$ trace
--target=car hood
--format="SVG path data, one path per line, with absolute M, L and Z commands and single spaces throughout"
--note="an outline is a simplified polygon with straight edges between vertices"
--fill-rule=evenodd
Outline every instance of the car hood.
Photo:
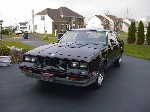
M 25 55 L 39 56 L 46 57 L 56 58 L 72 60 L 82 61 L 89 62 L 93 59 L 97 57 L 97 56 L 101 54 L 99 52 L 103 50 L 104 50 L 104 46 L 100 44 L 94 44 L 90 43 L 86 44 L 80 43 L 53 43 L 55 44 L 51 44 L 39 47 L 32 50 L 26 53 Z

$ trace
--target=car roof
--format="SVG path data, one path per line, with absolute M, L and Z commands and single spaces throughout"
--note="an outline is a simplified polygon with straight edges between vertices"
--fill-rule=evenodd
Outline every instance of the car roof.
M 78 29 L 72 29 L 69 31 L 107 31 L 104 29 L 96 29 L 84 28 L 80 28 Z

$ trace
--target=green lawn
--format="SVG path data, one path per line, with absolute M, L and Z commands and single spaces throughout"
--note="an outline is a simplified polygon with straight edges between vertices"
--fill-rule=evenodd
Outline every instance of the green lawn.
M 21 37 L 22 35 L 21 34 L 17 35 L 13 33 L 12 34 L 6 35 L 2 35 L 2 36 L 11 38 L 12 37 Z
M 124 55 L 132 56 L 135 57 L 145 59 L 150 60 L 150 46 L 148 45 L 143 45 L 131 44 L 125 43 L 124 50 Z M 121 40 L 127 40 L 128 33 L 122 32 L 121 33 L 119 36 Z
M 2 45 L 8 46 L 12 47 L 10 46 L 14 46 L 18 48 L 22 48 L 26 50 L 30 50 L 35 48 L 35 47 L 24 44 L 19 42 L 9 41 L 2 41 Z M 0 44 L 1 44 L 1 43 L 0 42 Z
M 48 34 L 44 35 L 46 34 L 35 33 L 34 35 L 35 35 L 39 37 L 44 38 L 55 37 L 55 35 L 53 34 Z M 56 35 L 56 37 L 57 37 L 57 36 Z
M 44 39 L 41 41 L 45 42 L 49 42 L 52 43 L 53 42 L 57 42 L 58 40 L 58 38 L 56 37 L 49 37 L 48 39 Z
M 141 58 L 145 59 L 150 60 L 150 46 L 146 45 L 141 45 L 129 44 L 125 43 L 125 45 L 124 54 L 129 56 L 138 57 L 136 58 Z
M 124 32 L 121 32 L 119 36 L 120 39 L 123 40 L 127 40 L 128 33 Z

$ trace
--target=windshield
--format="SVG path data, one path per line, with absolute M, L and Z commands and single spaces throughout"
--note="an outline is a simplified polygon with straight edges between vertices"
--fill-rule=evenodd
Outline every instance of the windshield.
M 64 35 L 60 41 L 61 43 L 72 42 L 86 43 L 90 43 L 101 44 L 99 43 L 105 44 L 106 42 L 106 32 L 102 31 L 69 31 L 65 34 Z

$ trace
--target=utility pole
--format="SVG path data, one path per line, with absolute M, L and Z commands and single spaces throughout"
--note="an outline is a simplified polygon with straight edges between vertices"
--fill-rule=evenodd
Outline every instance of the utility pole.
M 1 42 L 2 44 L 2 24 L 3 20 L 0 20 L 0 32 Z
M 126 18 L 130 18 L 129 17 L 131 11 L 127 6 L 126 13 Z
M 32 33 L 36 32 L 35 31 L 34 24 L 34 10 L 32 10 Z

